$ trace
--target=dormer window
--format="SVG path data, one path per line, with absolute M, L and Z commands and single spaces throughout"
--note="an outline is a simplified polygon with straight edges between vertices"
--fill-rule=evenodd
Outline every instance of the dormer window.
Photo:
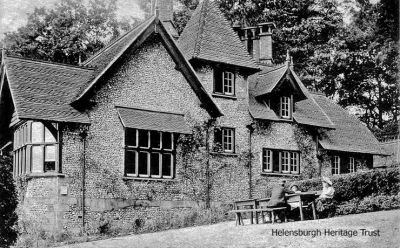
M 286 96 L 282 96 L 281 98 L 280 96 L 280 117 L 282 118 L 289 119 L 291 118 L 292 110 L 292 104 L 291 97 Z
M 214 72 L 214 93 L 219 94 L 221 94 L 229 96 L 234 96 L 235 94 L 235 73 L 231 71 L 215 69 Z

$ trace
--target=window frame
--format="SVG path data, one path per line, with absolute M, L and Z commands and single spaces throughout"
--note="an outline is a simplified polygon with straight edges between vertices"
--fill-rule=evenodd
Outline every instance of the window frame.
M 292 117 L 292 96 L 281 96 L 280 99 L 280 110 L 279 108 L 280 117 L 284 119 L 291 119 Z M 287 101 L 287 102 L 285 101 L 286 99 Z M 284 107 L 285 105 L 285 109 Z M 287 115 L 286 113 L 287 111 Z
M 273 172 L 273 160 L 274 156 L 273 155 L 273 151 L 269 149 L 265 148 L 263 148 L 261 159 L 262 171 L 265 172 Z
M 224 127 L 222 128 L 221 129 L 222 133 L 221 138 L 222 136 L 222 141 L 221 143 L 223 152 L 226 153 L 234 153 L 235 151 L 235 130 L 234 128 Z M 231 142 L 228 143 L 229 147 L 230 145 L 232 149 L 225 149 L 225 144 L 226 146 L 225 140 L 226 134 L 225 136 L 225 131 L 229 131 L 231 135 L 230 136 Z
M 332 171 L 332 175 L 336 175 L 340 174 L 340 167 L 341 161 L 339 160 L 341 160 L 340 156 L 335 155 L 334 157 L 333 155 Z
M 233 72 L 229 71 L 222 71 L 222 84 L 223 94 L 231 96 L 234 96 L 235 94 L 235 75 Z M 230 88 L 230 91 L 226 90 L 226 88 Z
M 14 131 L 13 162 L 13 173 L 14 177 L 26 174 L 56 173 L 61 173 L 60 144 L 60 131 L 58 123 L 50 123 L 46 124 L 40 121 L 28 120 L 15 127 Z M 34 171 L 33 164 L 35 158 L 33 151 L 37 147 L 41 148 L 41 155 L 40 159 L 41 163 L 41 169 L 37 171 Z M 42 130 L 40 133 L 41 139 L 37 141 L 34 140 L 33 127 L 37 122 Z M 54 147 L 54 160 L 47 160 L 46 154 L 47 156 L 48 147 Z M 46 161 L 54 162 L 54 170 L 50 170 L 46 169 Z M 53 127 L 57 132 L 55 136 L 51 130 L 49 130 L 48 125 L 54 125 Z M 51 140 L 49 141 L 45 138 L 50 134 Z
M 124 130 L 125 136 L 124 145 L 124 176 L 133 178 L 142 179 L 173 179 L 175 176 L 176 158 L 176 140 L 177 134 L 173 133 L 159 131 L 153 130 L 147 130 L 135 128 L 129 128 L 125 127 Z M 171 156 L 170 174 L 169 176 L 163 175 L 163 156 L 167 154 Z M 140 153 L 147 153 L 147 174 L 140 173 L 139 163 L 140 165 Z M 134 129 L 134 135 L 136 135 L 136 146 L 130 146 L 126 144 L 127 140 L 127 132 L 132 133 Z M 158 174 L 152 174 L 152 155 L 158 154 Z M 140 146 L 140 145 L 140 131 L 147 131 L 148 147 Z M 159 147 L 152 147 L 151 139 L 151 135 L 155 133 L 156 131 L 160 136 L 160 140 Z M 167 134 L 171 136 L 171 148 L 164 148 L 163 136 Z M 135 152 L 135 161 L 128 161 L 128 152 Z M 127 173 L 129 164 L 132 166 L 132 162 L 134 167 L 133 169 L 134 173 Z
M 215 68 L 214 70 L 213 91 L 214 94 L 221 95 L 229 97 L 235 97 L 236 95 L 236 72 L 232 70 Z M 231 90 L 226 90 L 226 89 L 230 89 Z
M 289 150 L 274 149 L 268 148 L 263 148 L 261 154 L 261 169 L 262 173 L 270 174 L 293 175 L 299 175 L 300 171 L 301 159 L 299 151 Z M 278 157 L 277 162 L 278 166 L 278 170 L 274 169 L 274 157 Z M 270 169 L 268 169 L 267 158 L 269 157 L 268 152 L 270 155 Z M 294 170 L 291 168 L 297 168 Z
M 355 158 L 351 156 L 350 158 L 349 156 L 349 173 L 353 173 L 356 172 Z

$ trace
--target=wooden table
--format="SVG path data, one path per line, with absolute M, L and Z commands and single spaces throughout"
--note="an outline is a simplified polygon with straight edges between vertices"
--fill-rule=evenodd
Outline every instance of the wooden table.
M 315 204 L 315 200 L 318 196 L 318 193 L 314 191 L 309 191 L 311 192 L 303 192 L 287 195 L 286 198 L 287 203 L 299 203 L 300 217 L 301 221 L 305 220 L 304 219 L 303 209 L 304 205 L 308 205 L 310 202 L 311 204 L 313 215 L 314 220 L 317 219 L 316 212 Z

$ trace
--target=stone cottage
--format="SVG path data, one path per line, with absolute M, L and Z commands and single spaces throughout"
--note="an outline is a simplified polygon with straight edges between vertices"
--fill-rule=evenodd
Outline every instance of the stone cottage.
M 216 166 L 206 200 L 214 204 L 228 203 L 238 199 L 265 196 L 272 183 L 283 177 L 289 180 L 353 172 L 362 169 L 372 168 L 372 155 L 381 153 L 376 139 L 363 124 L 321 93 L 309 92 L 295 73 L 289 55 L 285 64 L 274 65 L 272 55 L 272 37 L 273 23 L 262 23 L 255 27 L 231 27 L 213 1 L 205 0 L 201 2 L 179 38 L 172 23 L 172 0 L 165 0 L 160 6 L 160 10 L 125 34 L 112 42 L 79 66 L 40 61 L 3 54 L 1 68 L 0 101 L 0 147 L 12 150 L 14 161 L 14 177 L 26 181 L 23 205 L 28 211 L 38 216 L 43 216 L 44 224 L 51 228 L 79 231 L 82 226 L 89 230 L 95 230 L 104 213 L 123 222 L 152 219 L 171 211 L 183 210 L 195 206 L 204 199 L 188 193 L 190 186 L 205 178 L 187 177 L 184 171 L 192 166 L 186 159 L 190 137 L 200 134 L 206 137 L 206 142 L 191 150 L 205 157 L 203 167 Z

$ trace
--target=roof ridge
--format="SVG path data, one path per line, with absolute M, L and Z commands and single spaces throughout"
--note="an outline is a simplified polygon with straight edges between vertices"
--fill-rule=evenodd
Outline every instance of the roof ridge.
M 311 97 L 310 97 L 313 101 L 318 107 L 329 121 L 332 125 L 336 125 L 331 119 L 329 116 L 324 110 L 317 102 L 311 94 Z M 325 95 L 324 97 L 326 97 Z
M 200 14 L 199 31 L 197 34 L 195 46 L 194 47 L 193 56 L 197 56 L 200 54 L 201 44 L 201 43 L 203 39 L 203 35 L 206 17 L 208 11 L 207 11 L 206 7 L 208 3 L 208 0 L 204 0 L 201 4 Z
M 147 22 L 155 16 L 153 15 L 149 17 L 142 22 L 139 23 L 133 27 L 128 31 L 122 35 L 112 40 L 106 45 L 98 51 L 92 55 L 92 56 L 82 63 L 83 64 L 85 65 L 91 62 L 92 61 L 104 52 L 111 48 L 114 45 L 121 40 L 127 36 L 135 30 Z
M 85 70 L 94 70 L 95 68 L 91 66 L 76 65 L 64 63 L 49 61 L 38 59 L 30 58 L 17 55 L 13 55 L 9 54 L 5 57 L 8 58 L 13 58 L 28 61 L 38 63 L 42 63 L 57 66 L 73 67 L 73 68 Z
M 258 76 L 265 75 L 275 71 L 284 68 L 282 67 L 287 67 L 287 64 L 284 64 L 280 65 L 280 66 L 268 71 L 264 72 L 262 71 L 258 73 Z

